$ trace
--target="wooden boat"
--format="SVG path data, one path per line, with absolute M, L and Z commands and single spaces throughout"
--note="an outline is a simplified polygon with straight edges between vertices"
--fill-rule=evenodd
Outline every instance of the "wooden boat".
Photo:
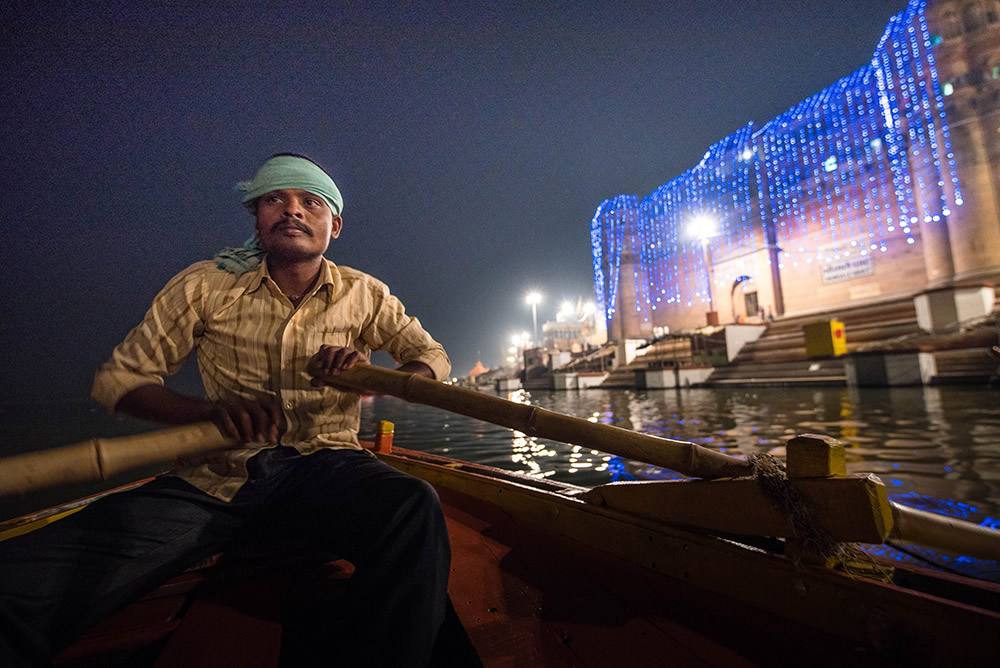
M 388 453 L 383 441 L 379 455 L 394 466 L 431 482 L 440 493 L 452 540 L 453 568 L 449 590 L 457 620 L 443 637 L 437 664 L 472 665 L 503 666 L 709 665 L 992 665 L 1000 651 L 1000 586 L 913 567 L 863 560 L 844 568 L 789 537 L 786 520 L 763 509 L 752 490 L 754 482 L 738 480 L 615 484 L 589 489 L 398 448 Z M 61 665 L 276 666 L 284 612 L 303 596 L 336 596 L 337 584 L 350 575 L 351 565 L 322 554 L 265 554 L 245 548 L 216 558 L 171 580 L 149 596 L 104 620 L 58 658 Z M 813 501 L 820 487 L 832 500 L 833 511 L 817 506 L 823 526 L 854 541 L 886 535 L 896 518 L 877 498 L 885 492 L 868 476 L 819 475 L 837 467 L 835 451 L 822 439 L 804 438 L 788 448 L 808 455 L 788 472 L 803 479 L 795 486 Z M 75 509 L 71 505 L 0 526 L 0 539 Z M 728 509 L 728 519 L 720 519 L 719 508 Z
M 396 467 L 429 480 L 438 488 L 447 517 L 454 552 L 450 594 L 457 616 L 482 663 L 487 666 L 824 665 L 895 665 L 984 665 L 1000 651 L 1000 586 L 899 565 L 876 578 L 808 564 L 793 565 L 777 541 L 753 545 L 734 536 L 715 536 L 613 510 L 584 500 L 590 490 L 423 453 L 397 449 L 379 455 Z M 284 612 L 304 596 L 315 597 L 320 589 L 335 601 L 337 586 L 353 570 L 349 563 L 325 555 L 268 553 L 245 547 L 212 559 L 168 581 L 151 594 L 104 620 L 58 657 L 56 666 L 277 666 Z M 0 524 L 0 541 L 80 509 L 97 496 Z M 449 629 L 451 664 L 474 665 L 459 630 Z

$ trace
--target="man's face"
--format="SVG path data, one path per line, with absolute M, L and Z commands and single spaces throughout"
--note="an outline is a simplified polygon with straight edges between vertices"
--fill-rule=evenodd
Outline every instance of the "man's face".
M 322 255 L 328 247 L 330 240 L 338 237 L 342 226 L 342 217 L 333 214 L 327 203 L 321 197 L 300 189 L 273 190 L 257 200 L 256 229 L 262 245 L 269 255 L 288 260 L 300 260 L 311 259 Z

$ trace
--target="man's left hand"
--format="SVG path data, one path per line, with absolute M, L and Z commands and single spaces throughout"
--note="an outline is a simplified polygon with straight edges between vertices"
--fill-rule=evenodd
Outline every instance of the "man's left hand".
M 343 390 L 358 392 L 358 390 L 344 386 L 336 382 L 333 378 L 340 374 L 344 370 L 352 368 L 356 364 L 369 364 L 370 360 L 367 356 L 351 348 L 323 345 L 320 349 L 310 360 L 307 366 L 308 373 L 313 376 L 311 384 L 316 387 L 327 385 Z

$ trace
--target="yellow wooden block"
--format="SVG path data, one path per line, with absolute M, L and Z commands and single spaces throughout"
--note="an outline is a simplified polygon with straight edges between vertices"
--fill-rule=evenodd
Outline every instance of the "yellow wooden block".
M 773 501 L 765 495 L 756 481 L 751 479 L 708 481 L 654 481 L 609 483 L 592 489 L 581 497 L 586 501 L 663 522 L 737 534 L 786 537 L 796 535 L 789 520 L 776 508 Z M 886 490 L 881 481 L 871 474 L 842 478 L 809 478 L 792 480 L 792 484 L 808 504 L 813 521 L 835 541 L 882 543 L 893 526 L 892 514 Z
M 807 357 L 823 357 L 844 355 L 847 351 L 846 340 L 846 330 L 843 322 L 836 320 L 832 320 L 803 325 L 803 329 Z
M 802 434 L 789 440 L 786 446 L 786 463 L 787 475 L 791 478 L 812 478 L 838 476 L 846 476 L 846 458 L 844 446 L 835 439 L 828 436 L 811 434 Z

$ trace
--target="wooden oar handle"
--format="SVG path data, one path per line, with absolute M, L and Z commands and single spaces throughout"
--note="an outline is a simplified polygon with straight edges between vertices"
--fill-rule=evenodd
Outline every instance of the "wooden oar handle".
M 549 411 L 538 407 L 514 402 L 494 396 L 442 383 L 422 376 L 395 371 L 371 365 L 357 365 L 334 376 L 327 376 L 311 363 L 307 371 L 319 378 L 362 390 L 395 396 L 413 402 L 432 406 L 521 431 L 525 434 L 582 446 L 633 459 L 673 470 L 688 476 L 703 478 L 735 477 L 750 474 L 750 467 L 746 462 L 689 442 L 660 438 Z
M 181 457 L 235 446 L 236 442 L 222 435 L 213 423 L 207 422 L 131 436 L 112 438 L 99 438 L 47 450 L 14 456 L 0 460 L 0 496 L 14 495 L 74 482 L 102 480 L 128 470 L 158 463 L 166 463 Z

